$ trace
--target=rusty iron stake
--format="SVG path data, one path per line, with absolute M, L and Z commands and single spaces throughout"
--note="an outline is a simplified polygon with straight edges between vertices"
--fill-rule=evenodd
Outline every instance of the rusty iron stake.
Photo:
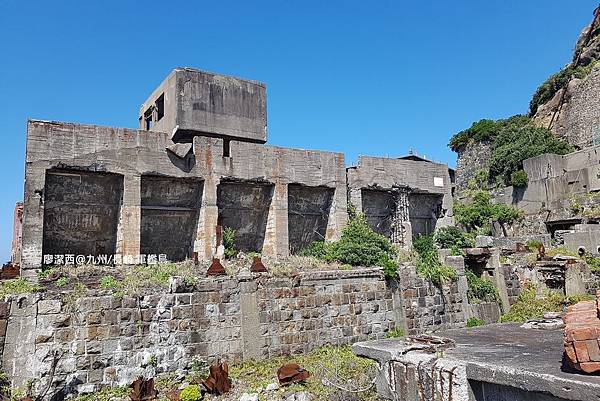
M 207 276 L 217 276 L 226 275 L 226 272 L 223 266 L 218 258 L 213 258 L 213 261 L 207 271 Z
M 267 268 L 266 267 L 262 262 L 261 257 L 254 257 L 253 260 L 250 270 L 253 273 L 263 273 L 268 272 Z

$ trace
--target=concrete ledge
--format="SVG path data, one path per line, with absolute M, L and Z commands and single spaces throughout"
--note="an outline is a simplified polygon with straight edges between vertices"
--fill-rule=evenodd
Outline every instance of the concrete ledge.
M 563 330 L 544 330 L 524 329 L 515 324 L 493 324 L 477 328 L 449 330 L 436 334 L 455 341 L 455 347 L 439 353 L 434 366 L 446 365 L 465 370 L 467 380 L 470 386 L 477 382 L 508 387 L 522 390 L 533 399 L 600 400 L 600 376 L 581 374 L 573 371 L 562 370 Z M 412 400 L 399 394 L 394 394 L 398 384 L 394 381 L 397 374 L 392 371 L 397 366 L 403 366 L 432 357 L 432 350 L 424 350 L 423 346 L 412 344 L 404 340 L 381 340 L 372 342 L 358 343 L 353 346 L 353 351 L 358 355 L 377 360 L 383 366 L 388 366 L 386 379 L 392 391 L 382 395 L 399 400 Z M 468 399 L 480 401 L 470 388 Z M 534 398 L 543 394 L 548 398 Z M 447 371 L 440 370 L 441 374 Z M 489 399 L 484 397 L 481 401 Z

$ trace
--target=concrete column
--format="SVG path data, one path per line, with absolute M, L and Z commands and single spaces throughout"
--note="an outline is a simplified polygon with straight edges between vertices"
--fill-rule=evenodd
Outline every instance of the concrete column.
M 502 308 L 503 313 L 507 313 L 510 308 L 510 304 L 506 284 L 503 273 L 501 268 L 500 259 L 500 250 L 497 248 L 493 248 L 491 256 L 488 262 L 488 267 L 493 269 L 494 274 L 492 279 L 498 291 Z
M 205 179 L 203 187 L 201 208 L 198 214 L 198 225 L 196 239 L 194 245 L 194 252 L 198 252 L 198 259 L 211 259 L 216 251 L 216 227 L 218 223 L 217 189 L 218 181 L 215 177 L 210 176 Z
M 24 193 L 24 209 L 22 231 L 21 276 L 37 281 L 37 273 L 41 267 L 43 259 L 42 251 L 43 241 L 44 211 L 45 166 L 38 166 L 28 165 L 26 171 L 26 175 Z
M 140 252 L 141 211 L 141 176 L 137 175 L 133 176 L 125 176 L 123 182 L 123 199 L 120 214 L 120 219 L 117 232 L 117 248 L 116 252 L 124 257 L 130 257 L 137 258 Z
M 586 287 L 583 278 L 584 270 L 587 270 L 583 263 L 567 263 L 565 267 L 565 296 L 571 296 L 585 294 L 586 292 Z
M 265 237 L 263 245 L 262 253 L 267 256 L 276 257 L 285 257 L 289 255 L 288 209 L 288 188 L 287 183 L 280 182 L 275 184 L 271 204 L 269 208 Z
M 336 186 L 332 201 L 325 237 L 326 241 L 333 241 L 337 240 L 341 237 L 342 231 L 346 225 L 348 220 L 348 196 L 345 182 Z M 362 199 L 360 205 L 355 205 L 358 213 L 362 213 Z

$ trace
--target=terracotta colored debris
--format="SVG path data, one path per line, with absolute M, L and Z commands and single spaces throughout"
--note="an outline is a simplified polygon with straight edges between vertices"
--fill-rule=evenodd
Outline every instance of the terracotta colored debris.
M 581 302 L 569 307 L 564 319 L 566 325 L 565 332 L 564 343 L 565 349 L 564 354 L 564 358 L 567 364 L 573 368 L 588 373 L 600 372 L 600 319 L 599 315 L 600 307 L 600 289 L 596 295 L 597 299 L 594 301 L 587 301 Z
M 253 262 L 251 266 L 250 271 L 254 273 L 260 273 L 267 272 L 267 270 L 260 257 L 253 257 Z
M 154 387 L 154 380 L 155 379 L 151 378 L 147 380 L 141 378 L 137 378 L 129 387 L 133 390 L 132 391 L 129 398 L 133 401 L 148 401 L 156 399 L 157 392 Z
M 288 363 L 280 367 L 277 372 L 279 383 L 282 385 L 294 383 L 304 381 L 310 377 L 310 373 L 299 365 L 295 363 Z
M 2 270 L 0 270 L 0 280 L 4 280 L 13 279 L 19 277 L 20 273 L 20 268 L 19 264 L 12 264 L 10 261 L 2 266 Z
M 214 364 L 209 367 L 209 377 L 202 382 L 203 385 L 209 393 L 219 395 L 229 392 L 231 388 L 231 380 L 228 374 L 229 370 L 227 362 L 222 364 Z
M 213 258 L 213 261 L 207 271 L 207 276 L 215 276 L 226 275 L 226 272 L 223 266 L 218 258 Z

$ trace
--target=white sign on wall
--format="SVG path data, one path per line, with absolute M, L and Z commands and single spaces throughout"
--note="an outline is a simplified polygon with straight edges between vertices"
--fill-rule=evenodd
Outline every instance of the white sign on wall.
M 443 187 L 444 185 L 444 181 L 442 177 L 434 177 L 434 186 L 437 187 Z

